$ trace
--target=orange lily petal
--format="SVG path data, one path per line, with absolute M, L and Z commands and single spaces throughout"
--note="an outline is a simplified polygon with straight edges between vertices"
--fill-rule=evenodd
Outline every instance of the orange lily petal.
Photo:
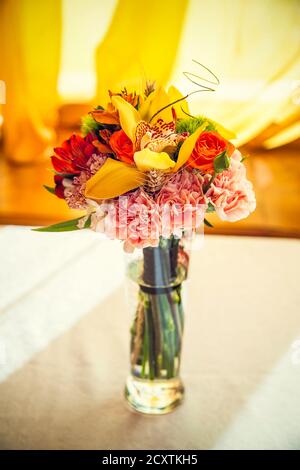
M 95 140 L 92 142 L 95 147 L 102 153 L 108 153 L 112 154 L 113 152 L 111 148 L 106 144 L 104 144 L 101 142 L 97 140 Z
M 91 112 L 91 114 L 97 123 L 98 122 L 104 124 L 119 125 L 119 120 L 117 112 L 112 113 L 102 110 L 96 110 Z

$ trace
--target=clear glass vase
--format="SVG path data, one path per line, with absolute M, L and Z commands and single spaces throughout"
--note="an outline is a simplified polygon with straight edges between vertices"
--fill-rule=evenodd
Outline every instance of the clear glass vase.
M 183 398 L 184 392 L 184 387 L 179 375 L 184 321 L 182 282 L 187 278 L 189 255 L 184 238 L 180 239 L 172 238 L 170 239 L 161 239 L 158 247 L 148 247 L 129 257 L 127 263 L 127 275 L 132 286 L 131 295 L 134 291 L 134 319 L 131 329 L 131 342 L 130 351 L 131 373 L 126 382 L 125 395 L 128 402 L 133 409 L 140 412 L 150 414 L 163 414 L 169 412 L 179 405 Z

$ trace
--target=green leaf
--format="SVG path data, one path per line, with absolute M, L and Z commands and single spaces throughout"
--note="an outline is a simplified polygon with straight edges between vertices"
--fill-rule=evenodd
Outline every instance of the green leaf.
M 55 194 L 55 189 L 54 187 L 50 187 L 46 185 L 43 185 L 43 186 L 46 190 L 52 194 L 56 195 Z
M 221 173 L 225 170 L 229 168 L 230 162 L 230 158 L 227 156 L 226 151 L 226 150 L 222 152 L 222 153 L 215 157 L 214 162 L 214 169 L 215 173 Z
M 206 212 L 209 213 L 215 212 L 215 208 L 211 202 L 209 202 L 208 205 Z
M 96 122 L 92 115 L 87 115 L 81 118 L 81 130 L 84 136 L 85 136 L 91 132 L 97 134 L 98 130 L 101 129 L 101 125 L 98 125 L 100 124 Z M 98 107 L 95 109 L 103 109 L 102 107 Z
M 91 214 L 90 214 L 87 219 L 84 225 L 84 229 L 89 228 L 91 224 Z
M 178 142 L 180 143 L 178 144 L 174 153 L 171 158 L 176 162 L 177 162 L 180 149 L 183 143 L 183 140 L 182 142 Z
M 213 228 L 213 226 L 205 217 L 204 220 L 204 224 L 209 227 L 212 228 Z
M 48 226 L 35 229 L 31 229 L 34 231 L 43 232 L 57 232 L 72 231 L 79 230 L 78 223 L 78 222 L 86 216 L 82 216 L 82 217 L 77 218 L 67 221 Z M 90 227 L 91 221 L 91 217 L 90 215 L 85 223 L 84 228 L 86 228 Z
M 216 132 L 217 132 L 217 128 L 216 128 L 215 124 L 213 124 L 208 118 L 208 124 L 205 130 L 205 131 Z
M 61 173 L 52 168 L 49 168 L 47 169 L 56 175 L 61 176 L 67 178 L 73 178 L 78 175 L 76 174 L 71 174 L 65 173 Z
M 207 127 L 206 125 L 205 131 L 216 131 L 216 127 L 212 121 L 204 116 L 197 116 L 193 117 L 189 117 L 185 119 L 178 119 L 176 125 L 176 132 L 179 133 L 188 132 L 192 135 L 206 120 L 207 124 Z

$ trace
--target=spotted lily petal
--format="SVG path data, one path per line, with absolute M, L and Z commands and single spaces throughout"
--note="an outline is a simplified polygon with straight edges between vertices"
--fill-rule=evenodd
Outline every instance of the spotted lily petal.
M 119 96 L 112 96 L 111 100 L 114 106 L 119 112 L 119 117 L 121 126 L 123 130 L 133 143 L 135 139 L 135 130 L 138 123 L 141 119 L 140 113 L 129 103 Z
M 178 158 L 175 167 L 173 168 L 173 172 L 175 172 L 179 170 L 187 161 L 193 150 L 197 140 L 200 135 L 205 129 L 206 128 L 208 123 L 205 121 L 199 128 L 184 141 L 179 151 Z
M 134 153 L 134 160 L 138 169 L 143 172 L 154 170 L 166 171 L 169 170 L 175 166 L 175 163 L 166 152 L 155 152 L 149 149 L 150 148 L 146 148 L 140 151 Z
M 110 199 L 121 195 L 142 185 L 145 180 L 145 176 L 136 168 L 119 161 L 109 158 L 108 157 L 104 164 L 92 178 L 87 181 L 85 196 L 91 199 Z

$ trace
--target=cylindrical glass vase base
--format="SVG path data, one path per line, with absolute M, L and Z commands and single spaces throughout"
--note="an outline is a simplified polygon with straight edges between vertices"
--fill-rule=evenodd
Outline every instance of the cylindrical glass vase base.
M 184 395 L 184 388 L 181 379 L 177 377 L 177 378 L 162 380 L 148 380 L 136 378 L 131 375 L 127 380 L 125 390 L 125 396 L 130 407 L 134 410 L 141 413 L 155 415 L 160 415 L 168 413 L 172 411 L 182 402 Z

